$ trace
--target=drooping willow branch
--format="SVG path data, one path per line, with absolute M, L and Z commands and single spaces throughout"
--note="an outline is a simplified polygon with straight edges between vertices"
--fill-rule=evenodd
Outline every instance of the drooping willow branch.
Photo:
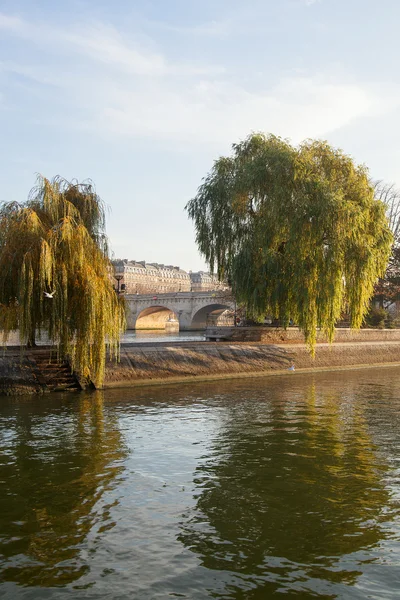
M 5 342 L 11 330 L 19 329 L 22 342 L 34 342 L 36 332 L 45 329 L 53 343 L 57 345 L 60 357 L 70 355 L 73 368 L 99 386 L 103 383 L 106 354 L 106 345 L 111 356 L 118 356 L 120 334 L 125 328 L 124 306 L 113 290 L 110 276 L 111 268 L 104 229 L 105 224 L 104 207 L 91 182 L 82 183 L 68 182 L 58 176 L 51 181 L 39 176 L 37 186 L 32 190 L 26 203 L 4 203 L 0 208 L 0 323 Z
M 324 142 L 307 141 L 295 149 L 286 141 L 271 135 L 256 134 L 233 146 L 233 156 L 218 159 L 200 187 L 196 196 L 187 205 L 188 215 L 194 222 L 198 247 L 212 270 L 216 269 L 219 276 L 233 281 L 237 300 L 244 303 L 254 316 L 269 314 L 280 319 L 285 326 L 291 318 L 300 326 L 313 353 L 317 328 L 321 327 L 332 341 L 334 328 L 345 306 L 349 308 L 352 327 L 359 327 L 366 313 L 375 282 L 385 271 L 393 238 L 388 225 L 383 202 L 376 199 L 365 168 L 355 164 L 351 158 Z

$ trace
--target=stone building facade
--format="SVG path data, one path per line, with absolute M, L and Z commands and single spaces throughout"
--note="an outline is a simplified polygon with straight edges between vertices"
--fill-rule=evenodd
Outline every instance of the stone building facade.
M 211 274 L 207 272 L 200 271 L 198 272 L 191 272 L 189 273 L 191 281 L 191 291 L 203 291 L 226 290 L 230 287 L 224 282 L 220 282 L 216 276 Z
M 185 271 L 176 266 L 123 259 L 113 260 L 114 278 L 114 285 L 116 276 L 119 280 L 120 289 L 129 294 L 149 294 L 178 292 L 205 291 L 228 289 L 228 286 L 218 281 L 216 277 L 202 271 L 194 273 Z

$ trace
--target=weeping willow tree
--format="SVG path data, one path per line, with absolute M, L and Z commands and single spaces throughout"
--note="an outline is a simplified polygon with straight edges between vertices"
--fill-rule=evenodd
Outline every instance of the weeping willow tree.
M 70 183 L 59 177 L 49 180 L 39 176 L 37 185 L 30 193 L 27 202 L 20 204 L 16 202 L 5 203 L 0 206 L 0 325 L 6 342 L 10 332 L 19 328 L 22 343 L 34 345 L 36 333 L 45 330 L 53 343 L 57 345 L 59 358 L 70 357 L 73 369 L 99 386 L 103 381 L 107 348 L 111 357 L 117 357 L 120 335 L 125 325 L 124 306 L 113 289 L 110 276 L 111 266 L 108 256 L 107 239 L 104 232 L 105 224 L 104 206 L 91 183 Z
M 280 319 L 285 328 L 292 318 L 302 330 L 313 354 L 319 326 L 332 341 L 335 325 L 346 306 L 351 314 L 351 327 L 359 328 L 367 311 L 376 279 L 385 272 L 392 241 L 383 203 L 375 199 L 366 168 L 355 164 L 351 158 L 324 142 L 307 140 L 296 149 L 279 137 L 255 134 L 233 147 L 233 156 L 219 158 L 199 189 L 197 195 L 186 206 L 189 216 L 194 222 L 198 247 L 213 272 L 216 268 L 218 277 L 231 280 L 237 301 L 244 303 L 254 317 L 269 314 Z

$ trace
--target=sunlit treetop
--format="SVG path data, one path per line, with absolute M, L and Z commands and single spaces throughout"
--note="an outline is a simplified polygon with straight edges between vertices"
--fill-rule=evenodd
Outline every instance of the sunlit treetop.
M 231 280 L 237 300 L 244 303 L 252 316 L 269 314 L 279 318 L 285 327 L 292 318 L 304 332 L 306 341 L 314 352 L 317 328 L 321 327 L 332 341 L 335 325 L 346 307 L 350 313 L 352 327 L 359 327 L 366 313 L 375 281 L 384 273 L 390 252 L 392 237 L 388 224 L 383 203 L 375 199 L 366 168 L 358 165 L 348 156 L 324 142 L 308 140 L 296 148 L 283 139 L 272 135 L 255 134 L 233 146 L 232 156 L 218 158 L 195 196 L 187 205 L 188 214 L 194 221 L 198 247 L 212 270 L 216 270 L 219 277 Z

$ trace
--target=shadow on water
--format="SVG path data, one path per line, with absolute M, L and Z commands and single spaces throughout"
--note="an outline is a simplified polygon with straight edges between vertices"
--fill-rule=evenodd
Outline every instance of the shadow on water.
M 184 546 L 199 557 L 204 568 L 229 574 L 225 589 L 210 597 L 262 599 L 277 595 L 301 598 L 367 597 L 359 590 L 349 591 L 363 574 L 366 565 L 375 561 L 374 550 L 395 535 L 389 525 L 399 514 L 399 506 L 384 483 L 390 467 L 372 440 L 368 413 L 362 405 L 368 391 L 376 400 L 379 389 L 365 389 L 363 385 L 347 386 L 345 391 L 331 391 L 312 385 L 294 395 L 274 382 L 273 400 L 262 405 L 234 402 L 228 410 L 224 424 L 214 442 L 210 457 L 197 467 L 194 480 L 198 493 L 195 507 L 184 514 L 178 538 Z
M 54 587 L 66 585 L 79 579 L 88 569 L 87 562 L 80 557 L 81 548 L 89 533 L 93 537 L 114 526 L 110 516 L 111 507 L 101 502 L 103 494 L 115 485 L 123 469 L 122 464 L 125 452 L 113 413 L 105 414 L 100 393 L 82 398 L 78 407 L 75 400 L 68 401 L 59 396 L 23 401 L 19 399 L 16 411 L 9 399 L 11 420 L 7 414 L 7 406 L 2 405 L 2 416 L 7 422 L 7 427 L 2 429 L 2 451 L 0 469 L 3 489 L 0 499 L 0 532 L 8 532 L 1 544 L 2 559 L 0 581 L 14 582 L 24 586 Z

